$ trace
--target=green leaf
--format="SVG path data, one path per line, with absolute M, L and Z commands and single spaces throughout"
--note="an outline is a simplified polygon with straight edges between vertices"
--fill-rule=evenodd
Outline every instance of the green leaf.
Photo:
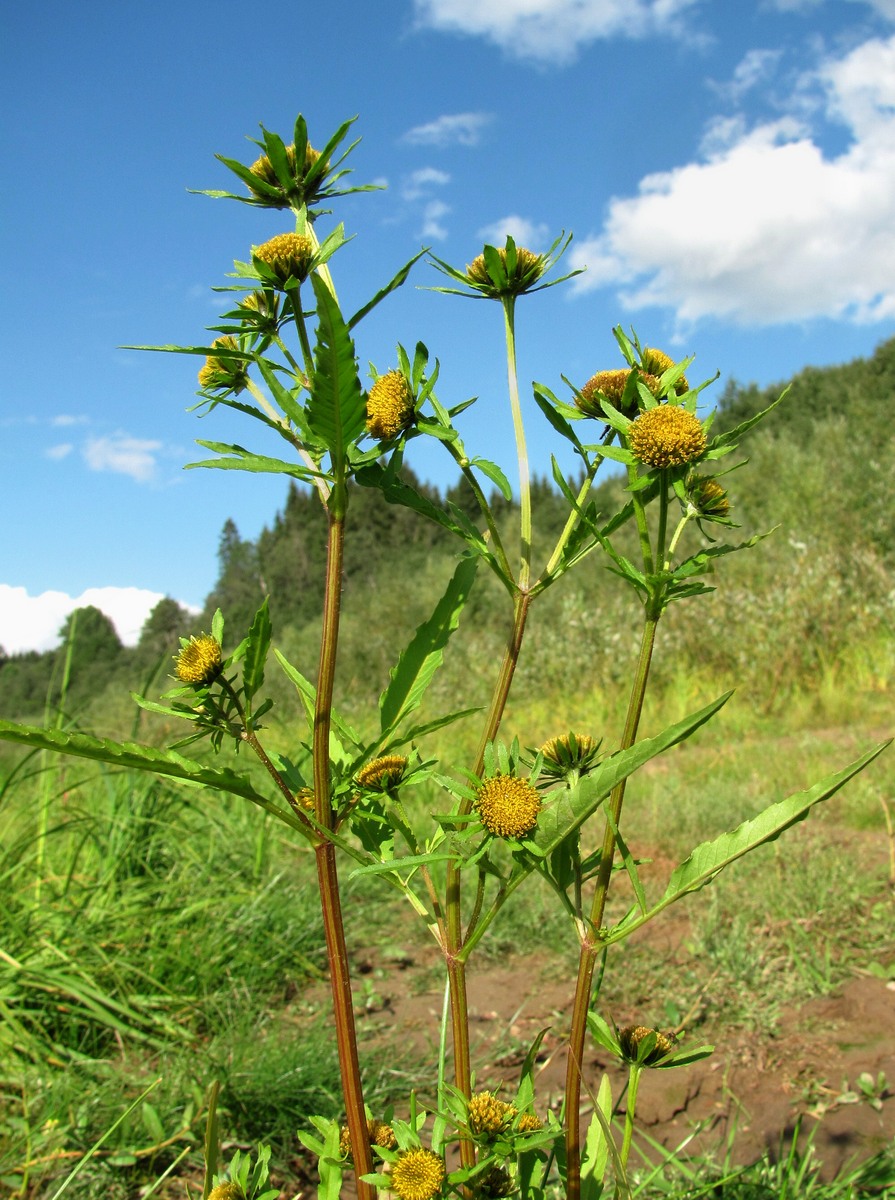
M 382 288 L 360 309 L 349 319 L 347 328 L 351 330 L 374 308 L 386 297 L 392 292 L 404 284 L 412 268 L 419 259 L 428 251 L 424 248 L 407 262 L 386 285 Z
M 312 481 L 317 475 L 304 466 L 265 456 L 255 455 L 239 445 L 197 440 L 198 445 L 222 455 L 228 454 L 233 456 L 188 463 L 184 469 L 209 468 L 239 470 L 254 473 L 268 473 L 289 475 L 306 482 Z
M 573 788 L 557 791 L 555 801 L 545 808 L 539 818 L 536 830 L 523 844 L 532 848 L 541 857 L 546 857 L 574 830 L 578 828 L 596 809 L 609 794 L 615 785 L 629 776 L 652 758 L 684 740 L 709 720 L 726 702 L 732 693 L 728 692 L 713 702 L 652 738 L 642 740 L 629 749 L 612 754 Z
M 291 664 L 279 650 L 275 649 L 274 654 L 284 672 L 295 686 L 304 705 L 310 726 L 313 726 L 316 698 L 316 688 L 300 671 Z M 342 719 L 333 708 L 331 715 L 332 728 L 356 746 L 362 746 L 358 733 Z M 331 746 L 334 757 L 343 758 L 349 757 L 331 732 Z
M 263 684 L 265 663 L 270 646 L 272 631 L 267 596 L 255 616 L 248 635 L 243 664 L 243 683 L 247 707 L 251 711 L 251 703 L 254 696 Z
M 606 1131 L 611 1119 L 612 1105 L 611 1086 L 608 1076 L 604 1072 L 596 1100 L 603 1119 L 599 1119 L 595 1112 L 587 1131 L 581 1165 L 581 1192 L 582 1200 L 599 1200 L 603 1190 L 603 1182 L 609 1156 L 609 1148 Z
M 285 387 L 277 377 L 276 371 L 270 361 L 258 355 L 256 361 L 261 375 L 277 403 L 288 419 L 292 421 L 304 436 L 308 429 L 306 415 L 304 410 L 290 390 Z
M 303 828 L 297 818 L 274 805 L 261 793 L 256 790 L 248 777 L 228 769 L 209 767 L 183 757 L 172 751 L 161 750 L 132 743 L 120 743 L 107 739 L 98 739 L 86 734 L 22 725 L 0 720 L 0 739 L 31 747 L 107 763 L 113 767 L 144 771 L 247 799 L 298 828 Z
M 865 754 L 842 770 L 802 792 L 770 805 L 754 818 L 744 822 L 735 829 L 695 848 L 691 854 L 672 874 L 663 897 L 651 910 L 635 919 L 626 922 L 608 936 L 607 944 L 620 940 L 683 896 L 699 890 L 714 879 L 724 868 L 760 845 L 776 840 L 784 831 L 807 817 L 814 805 L 828 799 L 879 755 L 891 743 L 890 739 Z
M 512 489 L 504 473 L 497 464 L 481 458 L 474 458 L 470 465 L 480 471 L 495 483 L 506 501 L 512 501 Z
M 315 367 L 310 396 L 307 407 L 308 424 L 315 435 L 319 437 L 331 454 L 334 468 L 338 473 L 344 463 L 348 445 L 362 433 L 365 427 L 365 406 L 357 368 L 354 345 L 337 303 L 323 280 L 314 273 L 311 277 L 317 301 L 318 330 L 314 355 Z
M 382 739 L 387 739 L 405 717 L 418 707 L 435 673 L 442 662 L 444 649 L 451 635 L 457 628 L 462 610 L 467 600 L 477 572 L 478 558 L 464 557 L 460 561 L 443 595 L 429 619 L 420 625 L 391 673 L 391 682 L 381 696 L 379 704 Z

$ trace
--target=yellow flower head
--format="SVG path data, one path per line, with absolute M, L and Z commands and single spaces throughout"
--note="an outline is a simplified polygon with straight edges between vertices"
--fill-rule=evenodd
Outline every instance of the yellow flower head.
M 623 399 L 626 384 L 630 373 L 630 369 L 614 369 L 599 372 L 592 376 L 580 390 L 580 394 L 575 397 L 576 405 L 585 415 L 603 418 L 604 414 L 600 402 L 601 397 L 624 415 L 630 417 L 636 414 L 638 407 L 637 396 L 627 403 Z M 654 396 L 658 393 L 659 381 L 655 376 L 644 371 L 639 371 L 638 375 Z
M 251 183 L 247 183 L 248 188 L 256 197 L 272 207 L 282 208 L 289 207 L 289 200 L 279 180 L 267 155 L 262 155 L 248 168 L 255 177 L 279 191 L 278 197 L 271 197 L 269 193 L 260 188 L 253 187 Z M 320 152 L 307 143 L 303 170 L 297 173 L 295 145 L 291 144 L 286 147 L 286 154 L 291 176 L 303 181 L 311 168 L 320 157 Z
M 475 1094 L 469 1099 L 467 1112 L 469 1129 L 475 1135 L 497 1135 L 507 1128 L 518 1112 L 515 1106 L 500 1100 L 491 1092 L 484 1091 Z
M 723 519 L 728 516 L 730 509 L 729 497 L 725 490 L 712 476 L 699 476 L 694 474 L 687 482 L 687 488 L 690 501 L 700 514 L 710 519 Z
M 493 298 L 522 294 L 540 279 L 547 267 L 547 258 L 524 247 L 516 246 L 516 265 L 511 272 L 507 265 L 507 247 L 496 248 L 507 276 L 505 285 L 498 284 L 488 272 L 484 253 L 477 256 L 466 268 L 466 275 L 470 284 L 483 294 Z
M 192 637 L 187 645 L 183 646 L 176 658 L 175 675 L 183 682 L 196 685 L 208 684 L 220 673 L 223 664 L 222 649 L 217 640 L 212 636 L 204 634 L 198 637 Z
M 397 436 L 410 424 L 414 414 L 414 398 L 410 386 L 402 373 L 396 369 L 376 379 L 368 394 L 366 409 L 366 428 L 373 437 L 382 440 L 389 440 Z
M 277 284 L 284 286 L 291 277 L 301 283 L 307 278 L 314 255 L 314 245 L 311 238 L 303 234 L 283 233 L 252 249 L 253 258 L 266 265 L 272 273 Z
M 644 348 L 641 358 L 643 370 L 655 376 L 659 376 L 675 365 L 674 360 L 663 351 L 653 348 Z M 682 395 L 688 391 L 689 387 L 686 377 L 682 375 L 675 383 L 674 388 L 677 395 Z
M 528 1133 L 540 1131 L 543 1127 L 543 1123 L 537 1115 L 533 1113 L 524 1113 L 519 1117 L 516 1126 L 518 1133 Z
M 371 1146 L 376 1146 L 391 1150 L 396 1148 L 397 1142 L 393 1128 L 386 1123 L 379 1120 L 370 1118 L 367 1122 L 367 1130 Z M 348 1125 L 342 1125 L 340 1132 L 340 1153 L 346 1157 L 351 1156 L 351 1140 Z
M 627 438 L 630 449 L 636 459 L 648 466 L 658 468 L 676 467 L 695 461 L 704 453 L 707 443 L 701 423 L 695 415 L 677 404 L 662 404 L 640 414 L 630 425 L 627 432 Z
M 300 806 L 307 811 L 314 812 L 315 808 L 315 795 L 312 787 L 303 787 L 297 793 L 296 798 Z
M 206 391 L 228 390 L 237 393 L 244 389 L 248 382 L 248 370 L 244 360 L 216 355 L 208 355 L 198 374 L 198 381 L 201 388 Z M 212 342 L 212 348 L 239 350 L 235 337 L 223 335 Z
M 274 292 L 259 290 L 247 294 L 238 302 L 238 306 L 244 313 L 244 320 L 245 324 L 261 331 L 275 332 L 278 324 L 280 312 L 279 298 Z
M 396 786 L 401 780 L 406 772 L 408 761 L 406 757 L 394 755 L 378 757 L 362 768 L 357 774 L 355 778 L 358 785 L 372 790 L 387 791 Z
M 546 760 L 557 766 L 561 766 L 583 760 L 592 754 L 597 747 L 597 742 L 588 734 L 565 734 L 548 739 L 541 748 L 541 752 Z
M 655 1045 L 645 1058 L 641 1060 L 642 1065 L 653 1066 L 673 1051 L 674 1043 L 670 1037 L 656 1030 L 641 1026 L 630 1026 L 619 1030 L 619 1041 L 623 1058 L 629 1062 L 638 1062 L 639 1045 L 650 1035 L 655 1035 Z
M 214 1187 L 209 1194 L 208 1200 L 245 1200 L 245 1194 L 241 1186 L 236 1181 L 227 1181 Z
M 430 1200 L 439 1193 L 445 1176 L 445 1166 L 443 1160 L 430 1150 L 418 1148 L 406 1151 L 400 1154 L 392 1169 L 390 1189 L 401 1200 Z
M 479 789 L 475 807 L 486 829 L 496 836 L 516 838 L 524 837 L 536 826 L 538 814 L 542 806 L 540 798 L 535 788 L 527 781 L 514 776 L 499 773 L 483 781 Z

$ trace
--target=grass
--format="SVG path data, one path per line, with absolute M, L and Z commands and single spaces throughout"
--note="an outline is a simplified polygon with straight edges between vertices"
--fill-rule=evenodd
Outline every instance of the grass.
M 197 1163 L 209 1084 L 221 1082 L 221 1119 L 227 1137 L 241 1144 L 269 1140 L 282 1167 L 296 1154 L 295 1131 L 312 1112 L 340 1115 L 338 1069 L 326 1014 L 319 912 L 311 858 L 253 809 L 138 776 L 4 752 L 0 798 L 0 877 L 7 902 L 0 913 L 0 1181 L 14 1195 L 49 1198 L 69 1169 L 154 1079 L 162 1081 L 114 1132 L 78 1178 L 78 1197 L 132 1196 L 158 1179 L 183 1152 Z M 684 952 L 668 956 L 647 939 L 626 943 L 606 979 L 604 996 L 610 1008 L 649 1001 L 652 1019 L 670 1026 L 685 1016 L 705 1036 L 733 1026 L 768 1035 L 783 1005 L 837 988 L 854 967 L 895 963 L 887 880 L 890 843 L 885 824 L 885 760 L 880 761 L 782 842 L 737 865 L 710 889 L 681 903 Z M 832 691 L 801 697 L 772 719 L 735 699 L 713 724 L 633 780 L 627 801 L 634 853 L 656 861 L 642 870 L 649 890 L 696 844 L 750 816 L 767 800 L 799 789 L 855 756 L 884 724 L 884 691 L 856 669 L 837 721 Z M 482 970 L 513 953 L 539 954 L 570 974 L 575 932 L 536 879 L 507 907 L 482 949 Z M 357 945 L 424 940 L 381 883 L 367 879 L 348 891 L 349 937 Z M 520 689 L 509 723 L 529 746 L 556 732 L 551 714 L 567 706 L 556 695 Z M 675 719 L 723 688 L 681 674 L 667 681 L 646 716 L 647 723 Z M 415 1064 L 380 1060 L 365 1064 L 371 1104 L 406 1097 Z M 714 1196 L 766 1195 L 778 1166 L 768 1160 L 753 1174 L 715 1183 Z M 605 712 L 598 691 L 583 696 L 575 729 L 604 730 L 611 746 L 617 714 Z M 441 734 L 440 752 L 459 761 L 470 732 L 459 727 Z M 641 1195 L 699 1195 L 678 1170 L 674 1191 L 654 1180 Z M 841 1191 L 779 1192 L 825 1197 L 860 1193 Z M 872 869 L 854 871 L 857 850 Z M 813 714 L 824 733 L 810 731 Z

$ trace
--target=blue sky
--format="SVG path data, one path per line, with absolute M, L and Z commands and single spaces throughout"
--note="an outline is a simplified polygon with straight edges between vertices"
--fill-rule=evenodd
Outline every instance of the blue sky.
M 187 188 L 239 188 L 214 153 L 252 161 L 259 123 L 288 136 L 300 110 L 318 146 L 342 120 L 357 114 L 353 181 L 385 183 L 385 191 L 341 200 L 335 215 L 356 238 L 332 263 L 343 306 L 352 312 L 423 245 L 461 267 L 505 231 L 541 251 L 563 230 L 575 232 L 566 263 L 588 268 L 576 281 L 520 302 L 518 324 L 521 385 L 535 378 L 562 394 L 561 373 L 580 384 L 598 369 L 621 365 L 609 330 L 619 321 L 678 357 L 695 353 L 697 376 L 774 383 L 803 368 L 868 354 L 895 331 L 895 0 L 405 0 L 251 7 L 228 0 L 35 2 L 9 13 L 5 29 L 2 223 L 5 308 L 0 435 L 4 519 L 0 536 L 0 643 L 10 651 L 47 646 L 73 603 L 98 603 L 132 642 L 152 602 L 164 593 L 198 606 L 215 582 L 219 531 L 228 516 L 251 538 L 271 521 L 286 492 L 281 480 L 181 468 L 197 456 L 192 439 L 250 441 L 256 434 L 219 409 L 201 420 L 190 414 L 199 359 L 123 351 L 126 344 L 202 344 L 222 308 L 212 289 L 251 247 L 290 227 L 282 214 L 188 194 Z M 480 395 L 463 428 L 470 450 L 511 466 L 500 309 L 419 289 L 440 282 L 431 266 L 420 264 L 407 285 L 358 329 L 358 357 L 384 371 L 394 364 L 394 344 L 424 341 L 443 364 L 439 395 L 446 403 Z M 440 486 L 454 480 L 450 465 L 434 445 L 410 462 Z M 552 443 L 532 412 L 534 469 L 547 473 Z

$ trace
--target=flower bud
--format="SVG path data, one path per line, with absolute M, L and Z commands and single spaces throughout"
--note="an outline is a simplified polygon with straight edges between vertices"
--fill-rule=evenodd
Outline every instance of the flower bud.
M 355 780 L 359 786 L 372 790 L 385 792 L 390 790 L 398 785 L 406 772 L 408 761 L 406 757 L 394 755 L 378 757 L 358 771 Z
M 626 1062 L 649 1066 L 654 1066 L 674 1050 L 674 1043 L 671 1037 L 651 1028 L 642 1026 L 629 1026 L 619 1030 L 619 1040 L 622 1056 Z M 640 1056 L 640 1046 L 650 1035 L 656 1039 L 652 1049 L 648 1051 L 645 1057 Z
M 203 391 L 217 391 L 226 390 L 239 394 L 248 384 L 248 370 L 245 360 L 221 356 L 213 354 L 206 357 L 205 363 L 198 373 L 198 382 Z M 228 335 L 214 339 L 212 348 L 239 350 L 236 339 Z

